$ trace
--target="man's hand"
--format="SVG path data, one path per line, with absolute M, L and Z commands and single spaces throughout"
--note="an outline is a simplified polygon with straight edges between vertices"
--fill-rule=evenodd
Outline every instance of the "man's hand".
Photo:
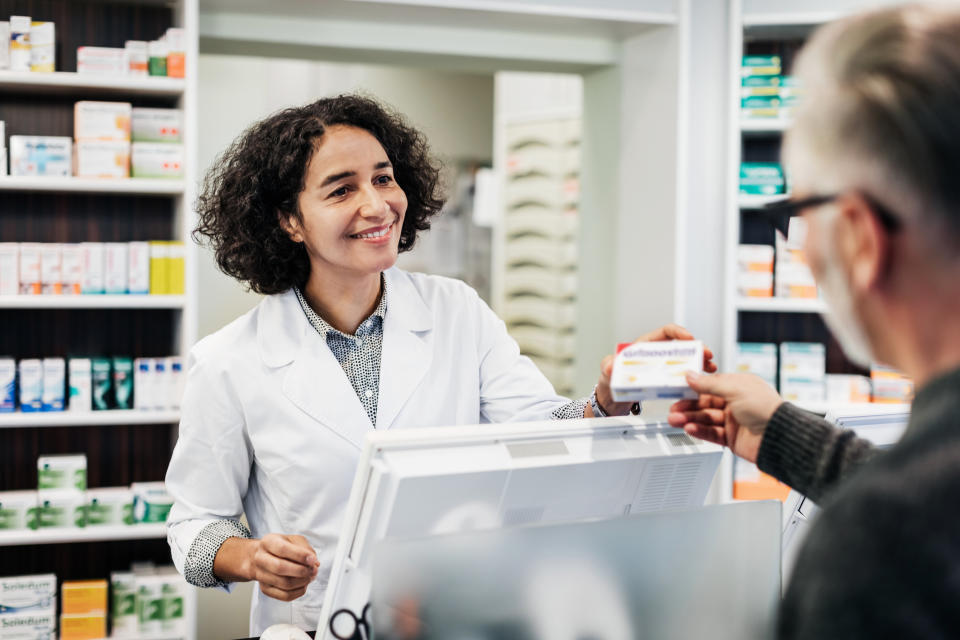
M 632 402 L 617 403 L 613 401 L 610 383 L 615 356 L 609 354 L 601 361 L 601 372 L 597 387 L 597 400 L 601 408 L 609 415 L 624 415 L 629 412 Z M 634 342 L 670 341 L 675 340 L 694 340 L 693 335 L 684 328 L 674 324 L 670 324 L 638 337 Z M 713 352 L 705 346 L 704 351 L 704 371 L 712 373 L 717 371 L 717 366 L 713 361 Z
M 738 456 L 755 464 L 766 425 L 783 401 L 775 390 L 756 375 L 732 374 L 709 375 L 687 374 L 688 384 L 701 395 L 695 400 L 683 400 L 674 404 L 668 417 L 668 423 L 695 437 L 728 447 Z

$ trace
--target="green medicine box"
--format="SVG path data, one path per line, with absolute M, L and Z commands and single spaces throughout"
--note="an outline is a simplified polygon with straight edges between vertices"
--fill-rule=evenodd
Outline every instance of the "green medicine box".
M 781 166 L 776 163 L 742 163 L 740 169 L 740 184 L 739 193 L 749 195 L 779 195 L 786 193 L 786 183 Z
M 761 56 L 749 55 L 742 58 L 741 73 L 741 77 L 756 76 L 779 76 L 782 72 L 782 64 L 780 56 Z

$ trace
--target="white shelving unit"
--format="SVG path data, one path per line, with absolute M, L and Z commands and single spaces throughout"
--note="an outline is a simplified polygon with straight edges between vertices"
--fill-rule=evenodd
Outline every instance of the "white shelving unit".
M 827 309 L 821 299 L 743 298 L 738 295 L 736 253 L 740 241 L 741 217 L 751 215 L 766 204 L 784 199 L 790 195 L 766 196 L 743 195 L 739 193 L 739 171 L 743 141 L 752 138 L 781 136 L 791 124 L 787 118 L 742 118 L 740 106 L 740 70 L 746 42 L 753 40 L 803 40 L 818 26 L 856 11 L 891 3 L 887 0 L 811 0 L 801 3 L 785 0 L 730 0 L 729 60 L 728 165 L 725 244 L 726 252 L 722 358 L 720 364 L 723 371 L 732 370 L 739 333 L 739 314 L 744 313 L 819 314 Z M 729 453 L 725 453 L 721 495 L 730 500 L 733 484 L 733 460 Z M 826 413 L 832 407 L 825 403 L 803 407 L 818 413 Z M 796 10 L 802 4 L 803 10 Z
M 140 425 L 169 424 L 178 422 L 180 417 L 179 411 L 114 410 L 105 411 L 75 412 L 71 411 L 51 412 L 27 412 L 0 413 L 0 429 L 8 428 L 75 427 L 125 425 Z
M 134 178 L 118 179 L 113 180 L 70 177 L 1 176 L 0 177 L 0 190 L 5 191 L 116 194 L 143 195 L 181 195 L 185 193 L 186 183 L 181 180 L 169 180 Z
M 0 313 L 15 322 L 21 309 L 33 318 L 48 311 L 83 309 L 103 310 L 106 314 L 158 310 L 161 326 L 169 316 L 171 343 L 164 354 L 129 353 L 130 356 L 185 354 L 196 340 L 196 255 L 190 235 L 196 223 L 192 205 L 196 197 L 197 145 L 198 0 L 175 0 L 164 2 L 124 0 L 112 4 L 148 7 L 169 8 L 172 25 L 185 29 L 186 53 L 185 78 L 103 76 L 61 71 L 50 73 L 0 71 L 0 102 L 16 103 L 22 95 L 43 104 L 63 105 L 75 100 L 111 100 L 182 109 L 185 178 L 177 180 L 121 179 L 117 180 L 0 176 L 0 194 L 17 199 L 20 193 L 29 194 L 24 201 L 58 198 L 69 211 L 68 215 L 82 221 L 83 210 L 71 211 L 72 202 L 87 202 L 90 197 L 106 196 L 112 203 L 112 196 L 157 198 L 162 201 L 155 216 L 166 215 L 167 202 L 170 236 L 153 238 L 183 241 L 185 246 L 185 295 L 157 296 L 142 295 L 0 296 Z M 0 415 L 0 437 L 18 438 L 15 429 L 82 428 L 97 426 L 124 426 L 167 425 L 172 442 L 176 437 L 175 425 L 179 420 L 179 411 L 132 411 L 10 413 Z M 0 533 L 0 547 L 161 539 L 166 537 L 165 523 Z M 196 640 L 197 590 L 189 588 L 184 599 L 188 632 L 183 635 L 158 635 L 155 640 Z M 6 135 L 19 135 L 16 116 L 10 115 L 6 124 Z M 72 344 L 60 345 L 56 350 L 69 353 Z M 62 31 L 70 25 L 57 25 L 58 46 Z M 48 133 L 36 128 L 37 117 L 29 133 Z M 40 238 L 15 238 L 19 241 L 45 241 Z M 36 15 L 33 19 L 53 19 L 53 15 Z M 103 352 L 109 354 L 112 345 L 104 344 Z M 164 27 L 161 23 L 154 38 L 160 36 Z M 136 239 L 117 236 L 116 241 Z
M 761 312 L 797 313 L 822 313 L 826 311 L 826 305 L 822 299 L 779 298 L 775 297 L 769 298 L 745 298 L 741 297 L 736 300 L 736 311 Z
M 110 541 L 166 538 L 166 523 L 145 523 L 143 524 L 92 526 L 81 528 L 55 528 L 20 531 L 0 531 L 0 546 L 13 546 Z
M 188 303 L 188 296 L 167 295 L 15 295 L 13 296 L 0 296 L 0 309 L 183 309 Z
M 185 79 L 162 77 L 134 77 L 112 76 L 71 72 L 40 73 L 3 70 L 0 74 L 0 92 L 18 91 L 43 92 L 61 95 L 68 92 L 73 93 L 82 92 L 87 95 L 118 96 L 129 96 L 178 97 L 186 91 L 187 83 Z

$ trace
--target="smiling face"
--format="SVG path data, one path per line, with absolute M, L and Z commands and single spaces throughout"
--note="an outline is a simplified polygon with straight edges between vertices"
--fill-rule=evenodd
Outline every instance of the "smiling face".
M 281 223 L 294 242 L 303 242 L 310 260 L 312 279 L 321 274 L 325 279 L 334 278 L 347 281 L 378 274 L 394 265 L 397 259 L 400 235 L 407 206 L 406 195 L 396 182 L 391 164 L 384 149 L 374 136 L 364 129 L 336 124 L 326 129 L 307 167 L 303 189 L 298 198 L 299 216 L 281 216 Z

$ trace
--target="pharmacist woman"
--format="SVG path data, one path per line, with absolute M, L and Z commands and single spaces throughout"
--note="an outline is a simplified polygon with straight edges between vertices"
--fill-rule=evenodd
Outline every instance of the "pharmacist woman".
M 178 441 L 165 480 L 175 502 L 169 518 L 168 538 L 175 564 L 189 582 L 197 586 L 229 588 L 230 582 L 258 580 L 251 615 L 251 634 L 283 621 L 308 629 L 316 624 L 364 434 L 369 430 L 582 417 L 627 413 L 629 406 L 611 402 L 607 361 L 592 398 L 572 402 L 559 395 L 508 335 L 503 324 L 471 288 L 456 280 L 405 272 L 393 266 L 400 251 L 408 251 L 444 204 L 438 191 L 439 171 L 421 134 L 370 98 L 347 95 L 281 111 L 252 126 L 223 154 L 208 175 L 198 203 L 198 234 L 210 242 L 221 270 L 266 296 L 256 308 L 199 342 L 191 351 Z M 668 326 L 645 339 L 690 338 L 684 330 Z M 249 530 L 239 520 L 245 513 Z

